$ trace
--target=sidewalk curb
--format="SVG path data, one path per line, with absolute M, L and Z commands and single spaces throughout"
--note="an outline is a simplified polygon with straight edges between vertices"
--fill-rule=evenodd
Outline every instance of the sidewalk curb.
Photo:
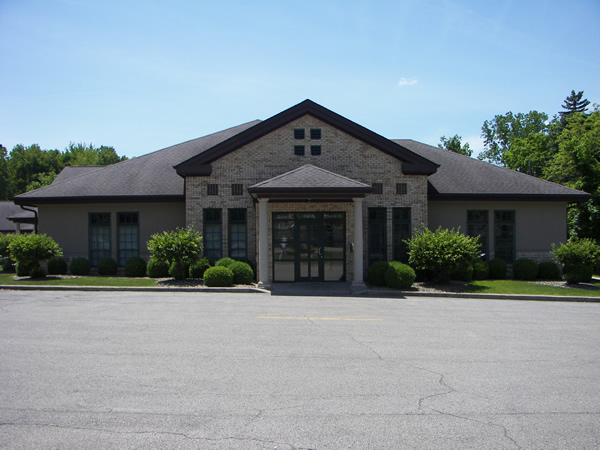
M 178 287 L 116 287 L 105 286 L 101 287 L 89 286 L 50 286 L 28 285 L 0 285 L 0 290 L 39 291 L 74 291 L 123 292 L 171 292 L 204 293 L 246 293 L 271 294 L 270 290 L 246 287 L 242 288 Z M 395 298 L 418 297 L 453 298 L 500 300 L 547 301 L 600 303 L 600 297 L 554 296 L 493 294 L 461 293 L 419 292 L 377 290 L 370 289 L 351 296 L 358 297 L 374 297 Z

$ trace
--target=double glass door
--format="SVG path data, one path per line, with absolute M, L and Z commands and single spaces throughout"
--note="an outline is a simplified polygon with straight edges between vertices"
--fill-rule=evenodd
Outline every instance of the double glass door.
M 345 281 L 345 212 L 319 212 L 317 213 L 274 213 L 273 220 L 273 246 L 274 250 L 273 261 L 273 281 Z

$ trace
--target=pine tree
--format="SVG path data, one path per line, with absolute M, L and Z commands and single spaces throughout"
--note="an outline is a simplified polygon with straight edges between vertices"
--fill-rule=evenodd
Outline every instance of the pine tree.
M 564 104 L 560 106 L 567 111 L 558 112 L 563 117 L 570 114 L 576 112 L 583 113 L 587 110 L 587 106 L 591 103 L 586 99 L 582 99 L 584 91 L 581 91 L 576 94 L 574 90 L 572 90 L 571 94 L 565 99 Z

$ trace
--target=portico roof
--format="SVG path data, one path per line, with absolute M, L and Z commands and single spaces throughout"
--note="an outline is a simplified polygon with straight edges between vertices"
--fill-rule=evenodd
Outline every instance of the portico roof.
M 301 167 L 248 187 L 248 192 L 259 198 L 295 200 L 348 200 L 352 198 L 362 198 L 373 191 L 371 186 L 356 180 L 334 173 L 310 164 L 306 164 Z

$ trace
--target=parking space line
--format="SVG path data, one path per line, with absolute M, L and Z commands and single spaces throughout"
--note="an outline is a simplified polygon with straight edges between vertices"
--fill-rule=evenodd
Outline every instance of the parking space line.
M 278 316 L 257 316 L 258 319 L 267 319 L 290 320 L 308 320 L 315 321 L 313 320 L 334 321 L 383 321 L 383 319 L 375 318 L 353 317 L 300 317 Z

